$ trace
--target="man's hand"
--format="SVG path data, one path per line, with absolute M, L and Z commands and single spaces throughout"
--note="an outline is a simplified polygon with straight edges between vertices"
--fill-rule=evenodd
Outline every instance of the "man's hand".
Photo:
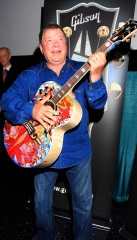
M 33 114 L 32 112 L 33 118 L 33 119 L 37 120 L 44 128 L 47 128 L 47 122 L 50 125 L 54 125 L 54 123 L 55 123 L 57 119 L 58 111 L 53 110 L 52 107 L 44 105 L 49 99 L 51 97 L 47 96 L 44 99 L 36 103 L 33 109 Z
M 105 66 L 107 61 L 106 62 L 106 57 L 105 53 L 101 52 L 96 52 L 98 53 L 93 54 L 89 57 L 88 62 L 89 62 L 91 67 L 90 68 L 90 80 L 91 82 L 95 82 L 99 80 L 102 75 L 102 72 Z

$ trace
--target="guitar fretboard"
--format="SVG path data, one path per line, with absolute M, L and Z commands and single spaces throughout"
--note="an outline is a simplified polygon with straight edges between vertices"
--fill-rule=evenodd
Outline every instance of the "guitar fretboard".
M 129 19 L 124 26 L 114 31 L 114 32 L 111 37 L 104 42 L 104 44 L 95 52 L 102 52 L 106 53 L 115 42 L 120 41 L 122 42 L 127 41 L 129 40 L 131 36 L 135 36 L 134 35 L 137 31 L 137 21 L 135 21 L 131 19 Z M 82 78 L 90 69 L 90 65 L 87 61 L 65 84 L 58 92 L 58 93 L 53 96 L 49 101 L 45 103 L 45 105 L 49 105 L 53 107 L 53 105 L 56 106 L 59 102 L 70 90 L 74 88 L 74 87 Z
M 86 63 L 84 63 L 80 69 L 66 82 L 58 92 L 58 93 L 54 95 L 50 101 L 51 103 L 51 101 L 56 105 L 70 90 L 74 88 L 74 87 L 86 74 L 90 69 L 90 65 L 87 61 Z M 114 42 L 112 42 L 108 39 L 97 51 L 97 52 L 101 51 L 99 52 L 105 52 L 110 48 L 113 43 Z

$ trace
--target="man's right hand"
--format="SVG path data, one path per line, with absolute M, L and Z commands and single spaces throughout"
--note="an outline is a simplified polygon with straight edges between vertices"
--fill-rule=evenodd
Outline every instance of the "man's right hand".
M 50 106 L 43 105 L 49 100 L 50 96 L 46 96 L 44 99 L 36 103 L 33 109 L 33 111 L 32 116 L 33 114 L 33 119 L 38 121 L 44 128 L 47 128 L 47 122 L 50 125 L 54 125 L 54 123 L 55 123 L 57 119 L 57 115 L 59 114 L 58 111 L 53 110 L 51 106 Z

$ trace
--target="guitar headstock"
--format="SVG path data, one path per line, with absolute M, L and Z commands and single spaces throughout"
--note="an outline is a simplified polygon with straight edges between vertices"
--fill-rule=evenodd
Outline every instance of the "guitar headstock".
M 120 41 L 125 42 L 123 41 L 129 42 L 131 38 L 131 37 L 135 37 L 135 33 L 137 32 L 137 21 L 130 19 L 123 25 L 123 26 L 115 30 L 110 39 L 113 42 Z

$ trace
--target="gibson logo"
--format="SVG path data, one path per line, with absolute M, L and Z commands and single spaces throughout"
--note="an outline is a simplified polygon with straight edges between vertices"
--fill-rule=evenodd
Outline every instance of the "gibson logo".
M 83 13 L 73 16 L 72 15 L 71 23 L 71 27 L 74 27 L 74 31 L 76 31 L 77 24 L 78 25 L 80 25 L 85 23 L 88 22 L 95 20 L 97 20 L 97 23 L 100 23 L 101 22 L 100 17 L 100 12 L 94 14 L 84 17 L 83 18 Z

